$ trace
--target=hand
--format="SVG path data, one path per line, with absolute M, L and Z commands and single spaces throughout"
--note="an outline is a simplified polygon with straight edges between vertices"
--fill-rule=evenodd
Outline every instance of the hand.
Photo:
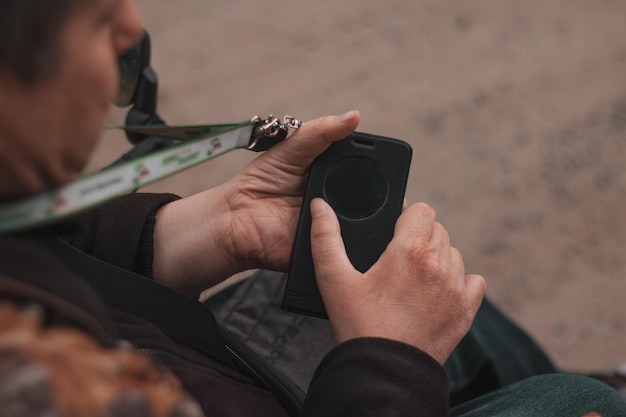
M 287 270 L 289 263 L 308 170 L 315 157 L 327 149 L 330 144 L 347 136 L 354 131 L 359 121 L 359 112 L 350 112 L 344 115 L 320 118 L 303 124 L 293 136 L 265 153 L 224 186 L 229 191 L 226 199 L 231 217 L 231 229 L 228 234 L 231 253 L 235 254 L 238 264 L 275 270 Z
M 194 295 L 237 272 L 254 268 L 264 268 L 274 270 L 287 270 L 291 254 L 308 168 L 312 161 L 335 141 L 342 139 L 354 131 L 360 119 L 359 113 L 355 111 L 339 116 L 327 116 L 304 123 L 291 137 L 275 146 L 257 158 L 240 173 L 224 184 L 193 196 L 171 203 L 159 210 L 156 223 L 153 266 L 155 279 L 165 284 Z
M 442 364 L 469 329 L 485 292 L 485 281 L 480 275 L 465 275 L 463 262 L 459 251 L 450 246 L 448 234 L 441 224 L 435 221 L 435 212 L 426 204 L 415 204 L 405 209 L 397 222 L 393 239 L 378 261 L 365 274 L 355 270 L 347 257 L 341 236 L 338 220 L 331 207 L 321 199 L 314 199 L 311 204 L 312 219 L 311 238 L 313 257 L 318 285 L 337 340 L 341 342 L 358 337 L 380 337 L 400 341 L 414 346 L 426 352 Z

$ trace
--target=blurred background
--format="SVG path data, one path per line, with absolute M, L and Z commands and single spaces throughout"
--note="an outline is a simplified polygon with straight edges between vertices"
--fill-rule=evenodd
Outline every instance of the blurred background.
M 622 0 L 474 0 L 301 1 L 271 0 L 206 1 L 137 0 L 153 40 L 153 65 L 160 78 L 159 114 L 170 124 L 202 124 L 243 121 L 254 115 L 291 114 L 303 120 L 358 108 L 362 113 L 361 131 L 402 139 L 412 144 L 414 155 L 407 195 L 410 202 L 424 201 L 432 205 L 466 260 L 467 271 L 486 276 L 489 297 L 534 336 L 560 367 L 579 371 L 610 369 L 626 362 L 626 78 L 626 2 Z M 146 189 L 188 195 L 229 179 L 256 156 L 240 149 Z M 130 147 L 119 132 L 106 132 L 90 168 L 103 166 Z M 115 109 L 110 120 L 122 124 L 126 112 Z

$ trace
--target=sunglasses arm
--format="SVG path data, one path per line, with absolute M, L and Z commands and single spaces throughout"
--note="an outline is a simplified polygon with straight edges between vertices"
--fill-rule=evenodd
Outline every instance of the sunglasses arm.
M 143 69 L 140 74 L 134 95 L 131 102 L 132 106 L 127 115 L 125 123 L 128 126 L 142 126 L 161 125 L 165 124 L 157 113 L 158 89 L 158 77 L 151 65 L 151 42 L 147 30 L 141 42 L 141 61 Z M 132 144 L 136 145 L 144 141 L 150 137 L 148 136 L 126 131 L 127 138 Z

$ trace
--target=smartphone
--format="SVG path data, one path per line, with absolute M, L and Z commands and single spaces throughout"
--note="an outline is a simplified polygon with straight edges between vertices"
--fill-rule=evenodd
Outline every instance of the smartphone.
M 321 197 L 333 208 L 338 217 L 347 254 L 354 268 L 365 273 L 378 259 L 392 239 L 396 220 L 401 215 L 413 150 L 406 141 L 356 132 L 351 135 L 331 145 L 326 151 L 316 158 L 310 167 L 288 276 L 282 304 L 284 310 L 327 319 L 325 308 L 317 285 L 312 257 L 310 239 L 311 218 L 310 203 L 313 198 Z

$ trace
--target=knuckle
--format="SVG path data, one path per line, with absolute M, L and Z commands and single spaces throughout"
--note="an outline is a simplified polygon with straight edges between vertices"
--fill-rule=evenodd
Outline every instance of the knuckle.
M 461 275 L 465 275 L 465 266 L 464 261 L 462 255 L 458 249 L 454 247 L 450 247 L 450 257 L 452 265 L 457 268 L 461 273 Z
M 426 276 L 432 279 L 439 279 L 448 275 L 448 267 L 443 260 L 439 252 L 434 247 L 427 246 L 414 250 L 411 255 L 412 260 L 417 264 L 420 271 Z
M 480 297 L 479 299 L 479 303 L 480 301 L 484 295 L 486 291 L 487 287 L 487 285 L 486 281 L 484 277 L 480 275 L 475 275 L 475 279 L 477 283 Z
M 426 259 L 432 257 L 432 253 L 435 249 L 421 241 L 413 239 L 404 239 L 398 243 L 398 250 L 402 253 L 411 261 L 418 263 L 422 263 Z
M 439 222 L 435 221 L 433 224 L 433 235 L 436 231 L 436 233 L 441 234 L 441 236 L 445 239 L 449 241 L 449 234 L 446 228 Z M 437 214 L 433 213 L 433 217 Z
M 446 266 L 437 252 L 431 250 L 427 252 L 427 255 L 423 259 L 423 263 L 424 269 L 432 273 L 432 275 L 446 275 Z
M 436 216 L 436 211 L 429 205 L 423 202 L 419 202 L 414 205 L 416 208 L 421 214 L 423 216 L 431 218 L 435 218 Z

